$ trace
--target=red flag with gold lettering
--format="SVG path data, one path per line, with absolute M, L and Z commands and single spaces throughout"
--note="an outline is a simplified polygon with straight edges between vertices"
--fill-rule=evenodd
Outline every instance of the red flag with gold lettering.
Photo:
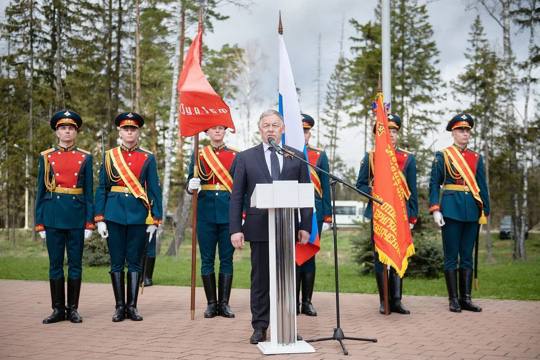
M 394 149 L 391 143 L 389 135 L 387 114 L 383 102 L 383 97 L 381 93 L 377 96 L 376 111 L 374 166 L 373 174 L 374 174 L 373 196 L 383 201 L 383 205 L 373 202 L 373 230 L 375 247 L 381 262 L 394 268 L 401 278 L 408 267 L 408 259 L 415 252 L 407 215 L 405 194 L 401 185 L 400 171 Z
M 180 133 L 181 136 L 192 136 L 206 130 L 211 127 L 221 125 L 234 130 L 235 128 L 231 116 L 229 107 L 215 91 L 206 78 L 200 66 L 202 39 L 202 27 L 199 27 L 198 32 L 191 45 L 187 54 L 179 80 L 177 89 L 179 98 L 178 116 Z

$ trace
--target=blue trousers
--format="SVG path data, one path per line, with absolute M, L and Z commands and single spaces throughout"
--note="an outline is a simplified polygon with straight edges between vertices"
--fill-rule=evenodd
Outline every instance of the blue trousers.
M 444 257 L 444 270 L 455 270 L 459 268 L 466 269 L 473 269 L 473 258 L 472 253 L 478 232 L 479 222 L 463 222 L 444 217 L 445 224 L 442 228 L 442 233 Z
M 201 275 L 208 275 L 215 272 L 214 265 L 217 246 L 218 250 L 220 262 L 219 272 L 223 274 L 233 274 L 233 260 L 234 248 L 230 240 L 229 223 L 219 224 L 203 221 L 198 221 L 197 226 L 197 234 L 201 260 Z
M 142 224 L 130 225 L 124 225 L 109 221 L 107 221 L 107 226 L 109 234 L 108 241 L 108 245 L 111 263 L 111 272 L 123 272 L 127 262 L 128 272 L 142 272 L 142 257 L 145 245 L 148 240 L 148 235 L 146 232 L 147 225 Z
M 84 245 L 84 229 L 61 229 L 46 227 L 46 241 L 49 258 L 49 278 L 53 280 L 63 278 L 64 274 L 63 266 L 64 262 L 64 252 L 67 252 L 68 266 L 68 278 L 73 279 L 80 279 L 82 274 L 82 257 Z

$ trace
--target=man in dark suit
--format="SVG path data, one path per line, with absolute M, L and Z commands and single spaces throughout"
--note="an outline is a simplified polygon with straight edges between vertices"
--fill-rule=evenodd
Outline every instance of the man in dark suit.
M 296 180 L 301 183 L 306 183 L 310 182 L 308 169 L 306 164 L 288 154 L 278 154 L 273 147 L 269 145 L 269 138 L 279 144 L 284 130 L 284 123 L 281 114 L 274 110 L 267 110 L 261 114 L 258 125 L 262 140 L 261 144 L 237 154 L 232 194 L 230 200 L 230 226 L 231 242 L 236 249 L 242 249 L 245 240 L 250 242 L 251 256 L 251 281 L 250 304 L 252 315 L 252 325 L 254 332 L 250 339 L 252 345 L 266 340 L 266 330 L 269 324 L 270 309 L 269 286 L 268 214 L 267 210 L 247 206 L 245 222 L 242 226 L 242 211 L 245 200 L 249 203 L 256 184 L 265 183 L 271 183 L 275 180 Z M 312 209 L 301 209 L 301 218 L 298 223 L 298 241 L 304 244 L 309 241 L 312 216 Z M 302 153 L 285 146 L 286 149 L 303 157 Z

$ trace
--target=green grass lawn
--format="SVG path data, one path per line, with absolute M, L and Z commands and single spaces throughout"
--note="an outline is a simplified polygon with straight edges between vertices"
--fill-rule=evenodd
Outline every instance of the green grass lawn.
M 493 261 L 487 262 L 484 239 L 480 243 L 480 264 L 479 273 L 480 289 L 474 292 L 474 297 L 503 299 L 540 300 L 540 234 L 531 234 L 526 243 L 527 261 L 513 261 L 512 256 L 512 241 L 506 240 L 502 241 L 497 239 L 495 233 L 493 245 Z M 8 231 L 0 230 L 0 279 L 48 280 L 48 261 L 46 248 L 40 240 L 32 241 L 30 232 L 20 230 L 12 231 L 8 240 Z M 340 231 L 338 244 L 340 266 L 339 270 L 341 291 L 353 293 L 376 293 L 376 285 L 372 275 L 360 275 L 359 266 L 352 261 L 351 238 L 362 235 L 356 231 Z M 180 248 L 179 255 L 175 257 L 161 256 L 157 259 L 154 280 L 156 284 L 190 286 L 191 245 L 185 242 Z M 317 258 L 317 270 L 316 291 L 334 291 L 333 251 L 331 233 L 325 231 L 322 241 L 322 248 Z M 443 278 L 436 279 L 406 278 L 403 293 L 411 295 L 425 295 L 446 296 L 446 290 Z M 249 245 L 242 250 L 235 252 L 234 259 L 235 274 L 233 286 L 239 288 L 249 288 L 250 258 Z M 108 267 L 97 267 L 85 266 L 83 272 L 84 282 L 109 283 Z M 171 239 L 166 234 L 162 248 L 163 253 Z

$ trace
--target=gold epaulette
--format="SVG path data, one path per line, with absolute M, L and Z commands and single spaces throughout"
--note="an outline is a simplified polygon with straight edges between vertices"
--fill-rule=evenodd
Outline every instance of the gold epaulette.
M 91 152 L 77 147 L 77 150 L 85 154 L 90 155 L 91 155 Z
M 397 148 L 397 150 L 402 152 L 404 153 L 411 154 L 413 153 L 405 149 L 401 148 Z
M 40 153 L 42 155 L 46 155 L 50 153 L 55 151 L 55 148 L 50 148 L 46 150 L 45 150 Z
M 228 146 L 227 144 L 226 146 L 227 150 L 229 150 L 236 153 L 240 152 L 240 150 L 236 148 Z
M 151 151 L 142 147 L 140 147 L 138 148 L 144 152 L 148 153 L 149 154 L 153 154 Z

